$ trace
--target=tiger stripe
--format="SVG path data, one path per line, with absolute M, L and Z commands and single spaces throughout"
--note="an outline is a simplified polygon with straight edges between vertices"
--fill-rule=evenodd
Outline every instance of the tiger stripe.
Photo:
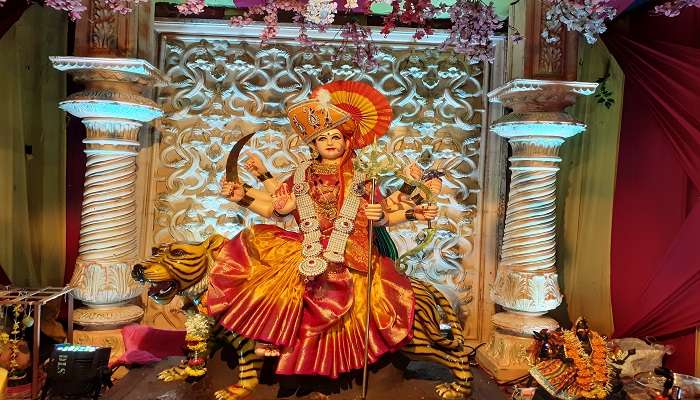
M 440 398 L 447 400 L 464 399 L 470 397 L 472 377 L 465 348 L 461 322 L 447 298 L 435 286 L 410 277 L 411 286 L 415 296 L 415 310 L 412 340 L 399 351 L 410 359 L 434 362 L 449 368 L 455 378 L 454 382 L 440 384 L 436 386 L 436 392 Z M 164 268 L 169 275 L 180 283 L 180 294 L 199 297 L 206 288 L 209 269 L 213 263 L 214 256 L 213 249 L 217 250 L 223 245 L 225 238 L 215 235 L 198 245 L 161 246 L 158 252 L 144 263 L 148 267 L 145 272 L 148 281 L 148 268 L 153 265 L 156 269 L 152 273 L 154 277 L 164 275 L 157 268 Z M 234 400 L 251 399 L 251 393 L 259 382 L 259 376 L 263 363 L 263 358 L 255 354 L 255 342 L 233 332 L 228 331 L 217 323 L 211 331 L 208 339 L 209 357 L 222 345 L 231 345 L 238 355 L 238 379 L 237 383 L 215 393 L 216 400 Z M 183 379 L 186 375 L 182 367 L 178 366 L 162 372 L 159 377 L 164 380 Z M 452 338 L 444 336 L 441 328 L 441 321 L 448 322 Z M 178 256 L 171 255 L 172 251 L 178 251 Z

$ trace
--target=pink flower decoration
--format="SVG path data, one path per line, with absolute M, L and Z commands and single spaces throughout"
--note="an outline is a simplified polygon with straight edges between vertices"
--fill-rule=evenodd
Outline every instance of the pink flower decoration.
M 358 24 L 355 20 L 344 25 L 341 30 L 340 35 L 342 42 L 340 47 L 333 57 L 334 61 L 347 57 L 362 70 L 366 72 L 376 69 L 379 65 L 376 57 L 378 50 L 371 38 L 371 28 Z
M 195 15 L 199 14 L 203 12 L 205 7 L 205 0 L 185 0 L 185 2 L 177 6 L 179 12 L 184 15 L 188 15 L 192 14 Z
M 655 7 L 651 13 L 653 15 L 664 15 L 668 17 L 674 17 L 680 14 L 682 10 L 687 7 L 696 7 L 700 8 L 700 0 L 672 0 Z
M 475 63 L 483 61 L 493 62 L 494 58 L 493 44 L 491 38 L 503 25 L 496 15 L 492 3 L 486 5 L 480 1 L 468 0 L 459 0 L 449 9 L 452 23 L 449 36 L 442 45 L 443 50 L 452 45 L 455 52 L 465 54 L 471 63 Z M 522 38 L 518 34 L 514 39 Z
M 545 0 L 550 6 L 545 15 L 545 28 L 540 35 L 548 42 L 553 43 L 559 40 L 559 36 L 553 34 L 563 25 L 570 31 L 576 31 L 582 34 L 589 44 L 595 43 L 599 35 L 606 31 L 605 21 L 614 19 L 617 10 L 609 4 L 610 0 Z
M 72 21 L 76 21 L 80 19 L 83 12 L 87 9 L 80 0 L 46 0 L 45 5 L 54 9 L 68 12 L 70 17 Z
M 276 36 L 279 30 L 277 12 L 280 10 L 294 12 L 296 21 L 303 21 L 303 17 L 298 17 L 306 11 L 306 4 L 299 0 L 266 0 L 263 4 L 249 8 L 243 16 L 233 17 L 230 22 L 235 26 L 240 26 L 249 24 L 253 22 L 253 16 L 261 15 L 266 26 L 261 36 L 263 44 Z M 304 31 L 301 35 L 305 35 Z

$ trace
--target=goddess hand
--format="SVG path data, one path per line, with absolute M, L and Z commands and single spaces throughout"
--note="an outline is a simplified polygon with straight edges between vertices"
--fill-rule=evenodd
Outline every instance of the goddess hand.
M 426 185 L 433 195 L 437 195 L 440 193 L 442 186 L 442 180 L 439 178 L 434 178 L 429 180 L 425 183 Z
M 403 173 L 407 176 L 417 181 L 421 179 L 423 175 L 423 171 L 416 163 L 412 163 L 405 167 Z
M 252 174 L 257 177 L 267 172 L 267 170 L 264 164 L 260 158 L 256 155 L 249 151 L 246 152 L 247 159 L 243 167 Z
M 245 190 L 242 184 L 231 182 L 227 182 L 224 177 L 221 182 L 221 192 L 220 190 L 221 195 L 225 197 L 234 202 L 240 201 L 245 195 Z
M 274 210 L 281 214 L 287 214 L 294 210 L 296 202 L 294 193 L 289 190 L 287 183 L 282 183 L 277 189 L 275 193 L 272 195 L 273 203 Z
M 368 220 L 375 221 L 379 221 L 384 217 L 384 213 L 382 205 L 377 203 L 378 204 L 368 204 L 365 210 L 365 214 L 366 214 Z
M 421 221 L 428 221 L 432 220 L 436 218 L 438 214 L 438 210 L 439 210 L 437 206 L 432 204 L 422 204 L 414 207 L 414 214 L 417 219 Z

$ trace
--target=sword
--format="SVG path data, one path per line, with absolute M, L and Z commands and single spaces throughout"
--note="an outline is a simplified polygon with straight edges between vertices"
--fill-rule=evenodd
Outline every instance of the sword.
M 257 132 L 254 132 L 244 136 L 235 143 L 227 157 L 226 165 L 225 170 L 225 176 L 227 181 L 236 183 L 240 183 L 240 179 L 238 175 L 238 162 L 240 153 L 245 145 Z

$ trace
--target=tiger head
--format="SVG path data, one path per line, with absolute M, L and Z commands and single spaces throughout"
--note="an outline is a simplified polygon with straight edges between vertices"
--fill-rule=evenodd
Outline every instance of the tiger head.
M 208 283 L 207 274 L 219 251 L 223 246 L 227 239 L 220 235 L 214 235 L 199 243 L 191 243 L 179 242 L 164 244 L 153 248 L 152 256 L 143 262 L 135 265 L 132 270 L 132 278 L 142 284 L 151 284 L 147 294 L 158 304 L 167 304 L 178 294 L 185 294 L 196 289 L 205 290 Z

